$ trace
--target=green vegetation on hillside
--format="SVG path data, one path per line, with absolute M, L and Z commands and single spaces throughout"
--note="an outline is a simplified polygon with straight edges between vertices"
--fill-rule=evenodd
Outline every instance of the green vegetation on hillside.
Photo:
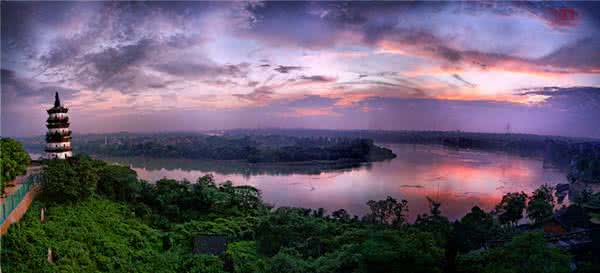
M 516 214 L 529 208 L 521 205 L 521 195 L 514 193 L 505 198 L 502 213 L 511 213 L 503 225 L 495 216 L 476 207 L 459 221 L 452 223 L 442 213 L 442 204 L 430 199 L 431 213 L 420 215 L 414 224 L 407 224 L 405 215 L 410 206 L 406 201 L 391 198 L 368 201 L 370 212 L 360 219 L 340 209 L 329 215 L 323 210 L 284 207 L 273 209 L 262 202 L 259 191 L 249 186 L 235 186 L 229 181 L 217 185 L 212 176 L 200 177 L 195 183 L 164 179 L 153 184 L 138 180 L 134 172 L 127 167 L 111 165 L 81 155 L 67 161 L 50 161 L 43 175 L 43 194 L 23 220 L 3 237 L 2 266 L 5 272 L 287 272 L 541 272 L 555 273 L 569 272 L 569 255 L 547 245 L 542 235 L 535 233 L 516 234 L 512 224 L 520 219 Z M 199 234 L 225 235 L 230 239 L 226 251 L 218 256 L 192 254 L 192 239 Z M 40 207 L 47 207 L 47 221 L 42 225 L 39 220 Z M 507 242 L 486 250 L 494 239 Z M 58 179 L 67 179 L 60 191 L 55 189 Z M 53 251 L 53 264 L 47 262 L 48 247 Z M 532 198 L 544 202 L 543 194 L 536 192 Z M 65 175 L 85 178 L 68 179 Z
M 596 183 L 600 183 L 600 157 L 596 156 L 591 156 L 579 156 L 573 160 L 572 160 L 567 177 L 572 182 Z
M 4 190 L 8 182 L 13 180 L 17 176 L 25 174 L 30 162 L 29 154 L 25 151 L 22 144 L 10 138 L 2 138 L 0 141 L 0 171 L 1 175 L 0 180 L 0 195 L 4 194 Z

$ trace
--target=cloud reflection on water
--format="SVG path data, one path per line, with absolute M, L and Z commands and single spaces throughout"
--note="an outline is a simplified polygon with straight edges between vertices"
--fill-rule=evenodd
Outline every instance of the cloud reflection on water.
M 236 184 L 252 185 L 260 189 L 265 201 L 278 206 L 298 206 L 314 208 L 323 207 L 330 212 L 343 207 L 351 213 L 361 215 L 367 212 L 366 202 L 371 199 L 382 199 L 389 195 L 398 199 L 406 199 L 409 203 L 409 217 L 412 222 L 418 215 L 429 211 L 426 196 L 439 199 L 442 203 L 442 212 L 452 220 L 462 216 L 473 206 L 477 205 L 490 211 L 506 192 L 515 191 L 531 192 L 540 185 L 545 183 L 553 185 L 566 182 L 565 173 L 555 169 L 544 169 L 542 160 L 500 153 L 460 150 L 452 150 L 444 147 L 436 146 L 401 144 L 386 145 L 399 156 L 391 161 L 373 163 L 367 167 L 325 172 L 318 174 L 276 174 L 262 173 L 255 175 L 232 173 L 225 174 L 214 172 L 217 181 L 231 180 Z M 200 176 L 209 173 L 204 167 L 200 170 L 182 169 L 176 166 L 166 166 L 161 169 L 144 167 L 137 162 L 129 162 L 141 178 L 152 182 L 164 177 L 194 181 Z

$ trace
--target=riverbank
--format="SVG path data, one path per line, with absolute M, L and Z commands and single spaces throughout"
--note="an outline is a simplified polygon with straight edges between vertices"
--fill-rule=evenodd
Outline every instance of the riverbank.
M 97 195 L 80 200 L 63 203 L 44 203 L 36 201 L 19 226 L 12 228 L 4 238 L 2 253 L 3 270 L 13 272 L 73 271 L 78 272 L 201 272 L 221 273 L 255 272 L 260 273 L 307 272 L 329 273 L 350 272 L 444 272 L 449 264 L 456 264 L 455 273 L 492 272 L 481 268 L 507 267 L 516 272 L 531 272 L 528 264 L 542 262 L 555 273 L 570 273 L 570 260 L 564 251 L 548 247 L 540 232 L 506 233 L 490 214 L 476 208 L 454 225 L 440 213 L 438 204 L 413 224 L 405 221 L 402 208 L 407 205 L 392 198 L 369 202 L 371 215 L 362 218 L 353 217 L 344 210 L 338 210 L 328 215 L 325 211 L 299 208 L 268 209 L 252 187 L 236 187 L 226 183 L 218 184 L 209 177 L 198 178 L 198 185 L 166 179 L 154 185 L 139 181 L 140 187 L 131 184 L 135 178 L 121 176 L 120 172 L 98 170 L 100 178 Z M 224 239 L 224 246 L 194 249 L 194 242 L 206 237 Z M 112 199 L 103 189 L 114 179 L 123 179 L 115 193 L 122 191 L 127 199 Z M 505 243 L 471 254 L 489 240 L 497 240 L 503 237 Z M 41 224 L 39 210 L 42 206 L 47 208 L 46 221 Z M 454 247 L 446 244 L 452 238 L 461 238 Z M 402 264 L 401 271 L 389 259 Z M 454 255 L 443 255 L 454 250 Z M 77 159 L 82 165 L 86 159 Z

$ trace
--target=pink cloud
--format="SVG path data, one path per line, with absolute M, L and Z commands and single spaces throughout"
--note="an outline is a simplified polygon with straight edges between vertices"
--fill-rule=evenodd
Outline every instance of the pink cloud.
M 339 113 L 334 111 L 333 107 L 296 107 L 289 110 L 291 110 L 292 111 L 288 112 L 281 113 L 282 116 L 287 117 L 304 117 L 327 116 L 343 116 Z

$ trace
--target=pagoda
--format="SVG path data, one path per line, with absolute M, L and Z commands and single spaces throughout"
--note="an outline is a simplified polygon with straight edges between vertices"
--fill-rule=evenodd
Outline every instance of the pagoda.
M 46 135 L 46 159 L 65 159 L 72 156 L 71 137 L 71 132 L 69 128 L 69 119 L 67 115 L 68 109 L 61 105 L 58 93 L 57 91 L 55 97 L 54 107 L 47 110 L 49 116 L 47 120 L 47 125 L 48 131 Z

